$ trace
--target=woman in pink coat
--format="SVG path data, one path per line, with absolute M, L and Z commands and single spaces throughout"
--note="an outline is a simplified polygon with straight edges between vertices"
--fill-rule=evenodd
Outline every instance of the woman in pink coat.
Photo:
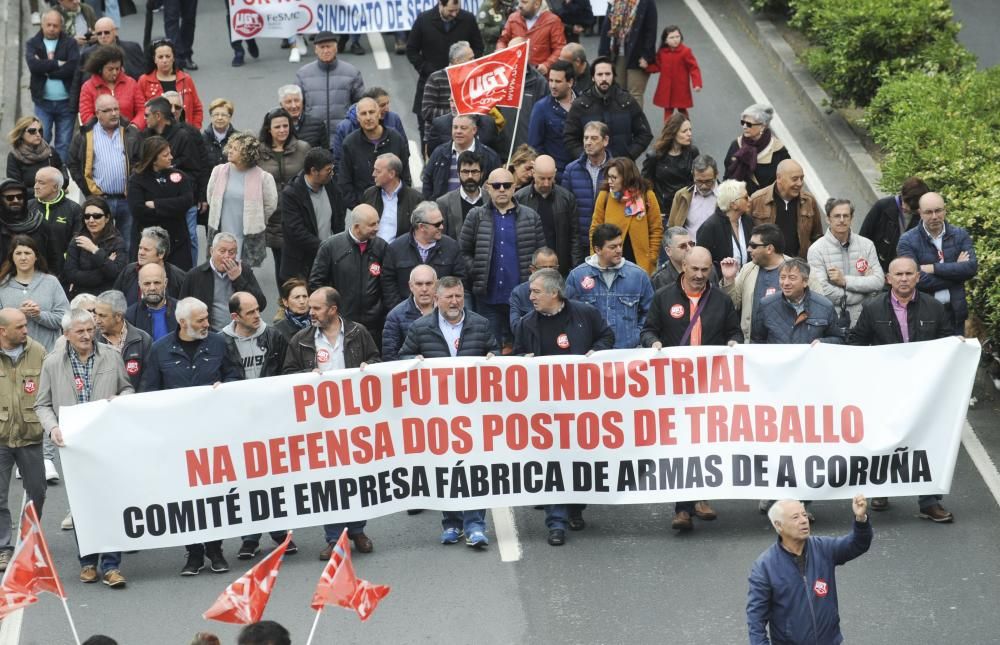
M 671 24 L 662 31 L 661 44 L 654 63 L 646 65 L 645 69 L 649 73 L 659 72 L 660 76 L 653 98 L 654 105 L 664 108 L 666 121 L 676 109 L 687 118 L 689 108 L 693 106 L 691 87 L 698 93 L 702 87 L 702 81 L 700 69 L 691 49 L 682 43 L 683 37 L 679 27 Z

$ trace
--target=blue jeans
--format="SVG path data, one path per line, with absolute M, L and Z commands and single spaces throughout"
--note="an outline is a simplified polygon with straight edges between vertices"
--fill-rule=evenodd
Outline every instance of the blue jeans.
M 198 208 L 196 204 L 190 208 L 186 214 L 186 221 L 191 241 L 192 266 L 199 266 L 198 251 L 198 242 L 197 225 Z M 211 245 L 211 239 L 207 243 Z
M 86 0 L 86 3 L 92 7 L 99 17 L 107 17 L 111 18 L 117 27 L 121 27 L 121 18 L 119 0 L 104 0 L 104 10 L 102 15 L 101 6 L 101 0 Z
M 106 200 L 109 206 L 114 219 L 114 225 L 124 240 L 126 248 L 126 253 L 131 261 L 131 251 L 133 220 L 126 198 L 107 198 Z
M 937 504 L 940 500 L 944 499 L 942 495 L 925 495 L 921 496 L 918 496 L 918 505 L 920 510 L 923 511 L 928 508 Z
M 347 528 L 349 537 L 364 533 L 367 521 L 356 521 L 344 523 L 323 525 L 326 542 L 331 545 L 336 543 L 339 539 L 344 529 Z
M 442 526 L 444 529 L 453 528 L 461 530 L 467 535 L 474 531 L 485 532 L 485 509 L 478 509 L 467 511 L 444 511 L 442 514 Z
M 111 570 L 120 569 L 122 552 L 107 552 L 105 553 L 96 553 L 85 555 L 79 555 L 79 561 L 81 568 L 87 566 L 94 566 L 103 574 Z M 74 529 L 74 538 L 79 554 L 79 545 L 76 532 Z
M 71 109 L 68 100 L 62 101 L 53 101 L 42 99 L 34 103 L 35 115 L 42 124 L 44 140 L 49 141 L 62 159 L 68 159 L 68 150 L 70 145 L 76 114 Z
M 545 508 L 545 522 L 548 530 L 566 530 L 568 526 L 569 513 L 567 504 L 559 505 L 547 505 Z
M 474 311 L 484 317 L 489 321 L 496 340 L 501 347 L 507 343 L 511 343 L 513 338 L 511 333 L 509 320 L 510 314 L 510 308 L 508 304 L 488 304 L 484 296 L 481 296 L 476 299 L 476 305 Z

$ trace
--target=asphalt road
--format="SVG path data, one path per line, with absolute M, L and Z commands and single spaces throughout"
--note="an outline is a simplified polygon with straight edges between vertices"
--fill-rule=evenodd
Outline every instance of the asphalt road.
M 571 534 L 565 548 L 548 547 L 541 512 L 526 507 L 513 510 L 522 557 L 514 562 L 501 562 L 491 516 L 488 533 L 493 543 L 485 552 L 438 544 L 439 514 L 395 515 L 369 521 L 368 533 L 377 545 L 373 554 L 355 556 L 355 570 L 364 578 L 393 587 L 368 624 L 342 610 L 330 608 L 322 615 L 317 642 L 603 643 L 652 642 L 718 645 L 746 642 L 745 607 L 748 567 L 775 536 L 752 502 L 719 501 L 717 522 L 697 524 L 695 532 L 680 536 L 669 529 L 671 508 L 662 504 L 593 508 L 587 512 L 587 530 Z M 891 511 L 873 516 L 876 539 L 868 555 L 840 569 L 838 582 L 844 632 L 849 643 L 1000 643 L 1000 612 L 996 611 L 1000 564 L 996 543 L 1000 509 L 964 450 L 960 454 L 953 490 L 944 503 L 958 517 L 956 524 L 939 526 L 917 519 L 915 499 L 897 499 Z M 64 485 L 50 487 L 43 524 L 69 595 L 69 605 L 82 637 L 103 631 L 122 643 L 183 644 L 199 630 L 215 631 L 226 643 L 234 642 L 238 627 L 201 620 L 201 614 L 227 585 L 246 569 L 235 557 L 238 539 L 225 541 L 233 571 L 181 579 L 184 550 L 175 548 L 124 556 L 123 571 L 130 581 L 122 592 L 76 582 L 78 568 L 72 535 L 57 528 L 67 509 Z M 235 100 L 237 127 L 257 130 L 264 113 L 276 103 L 276 87 L 294 81 L 295 68 L 275 41 L 262 42 L 262 58 L 232 69 L 221 1 L 201 3 L 194 58 L 202 68 L 193 74 L 204 103 L 219 95 Z M 706 85 L 692 113 L 696 146 L 720 159 L 738 130 L 739 111 L 755 101 L 737 73 L 684 2 L 658 0 L 659 24 L 680 24 L 702 67 Z M 773 104 L 829 194 L 858 199 L 859 192 L 784 84 L 727 11 L 724 0 L 707 0 L 703 5 L 740 61 Z M 297 531 L 300 554 L 287 557 L 265 617 L 287 625 L 296 643 L 304 643 L 314 615 L 307 605 L 323 566 L 316 557 L 324 542 L 319 528 Z M 391 69 L 377 69 L 371 55 L 343 57 L 361 68 L 367 84 L 387 87 L 412 137 L 418 131 L 409 107 L 416 76 L 404 57 L 389 54 Z M 72 642 L 63 610 L 57 598 L 47 595 L 24 613 L 20 644 L 56 645 Z M 848 530 L 851 514 L 848 501 L 815 503 L 816 533 L 833 534 Z M 1000 454 L 992 402 L 971 418 L 991 454 Z M 123 38 L 141 40 L 142 17 L 125 18 Z M 276 293 L 269 262 L 256 273 L 268 296 Z M 652 82 L 646 96 L 649 122 L 660 123 L 663 112 L 651 105 Z M 583 44 L 596 55 L 597 40 L 589 37 Z M 873 384 L 893 398 L 892 386 Z
M 989 0 L 952 0 L 952 6 L 955 16 L 955 20 L 961 24 L 962 28 L 959 34 L 959 40 L 978 57 L 979 69 L 985 69 L 997 65 L 1000 61 L 1000 49 L 996 45 L 995 35 L 1000 27 L 1000 14 L 997 10 L 997 5 Z

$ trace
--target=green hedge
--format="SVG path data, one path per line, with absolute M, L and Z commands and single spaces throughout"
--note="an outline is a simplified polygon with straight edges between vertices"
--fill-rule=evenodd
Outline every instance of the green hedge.
M 980 268 L 971 293 L 972 310 L 985 323 L 989 337 L 1000 341 L 1000 67 L 981 72 L 970 71 L 955 75 L 912 73 L 894 78 L 883 84 L 868 109 L 866 120 L 871 136 L 888 153 L 882 165 L 882 189 L 895 193 L 904 178 L 913 175 L 923 178 L 930 187 L 945 197 L 950 222 L 967 228 L 974 239 Z
M 953 14 L 948 0 L 790 0 L 789 4 L 793 14 L 790 25 L 803 31 L 809 40 L 816 45 L 808 50 L 804 56 L 805 63 L 837 104 L 867 105 L 884 81 L 912 71 L 921 71 L 927 73 L 957 72 L 972 68 L 975 58 L 955 41 L 959 26 L 952 21 Z

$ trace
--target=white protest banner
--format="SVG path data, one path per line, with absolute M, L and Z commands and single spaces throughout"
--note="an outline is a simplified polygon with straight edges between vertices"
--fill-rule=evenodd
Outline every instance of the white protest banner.
M 337 34 L 409 31 L 419 14 L 438 5 L 437 0 L 317 0 L 317 18 L 320 30 L 327 30 Z M 462 0 L 461 8 L 477 15 L 480 0 Z M 266 0 L 255 0 L 259 2 Z
M 949 491 L 980 346 L 954 337 L 938 341 L 867 348 L 822 345 L 711 347 L 617 350 L 578 357 L 406 360 L 321 375 L 313 373 L 129 396 L 62 409 L 60 419 L 67 446 L 62 451 L 65 479 L 81 550 L 86 553 L 171 546 L 248 534 L 370 518 L 413 508 L 452 510 L 557 503 L 621 504 L 728 498 L 838 499 L 861 494 L 887 496 L 945 493 Z
M 229 8 L 230 31 L 232 40 L 245 40 L 253 38 L 287 38 L 300 33 L 316 33 L 321 30 L 317 25 L 317 0 L 228 0 Z

